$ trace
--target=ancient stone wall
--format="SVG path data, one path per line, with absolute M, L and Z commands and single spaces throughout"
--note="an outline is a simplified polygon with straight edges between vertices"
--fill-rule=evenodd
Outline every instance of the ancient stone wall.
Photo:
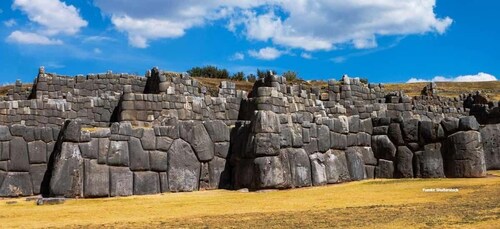
M 285 78 L 270 74 L 264 78 L 258 79 L 249 93 L 237 90 L 233 82 L 222 82 L 217 91 L 210 91 L 185 73 L 163 72 L 154 67 L 144 78 L 125 74 L 105 74 L 71 77 L 48 74 L 42 68 L 31 91 L 26 91 L 19 82 L 0 102 L 0 171 L 0 196 L 26 196 L 40 193 L 49 196 L 84 197 L 122 196 L 225 188 L 232 189 L 280 189 L 322 185 L 366 179 L 383 178 L 484 177 L 486 169 L 499 168 L 499 124 L 480 126 L 473 116 L 467 116 L 470 110 L 464 107 L 462 99 L 445 99 L 435 94 L 411 98 L 400 92 L 385 92 L 381 84 L 363 84 L 358 79 L 345 76 L 339 81 L 329 81 L 326 89 L 287 83 Z

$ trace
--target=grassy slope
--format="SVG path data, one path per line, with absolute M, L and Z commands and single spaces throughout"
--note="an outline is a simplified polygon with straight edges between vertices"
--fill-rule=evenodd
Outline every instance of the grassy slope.
M 64 205 L 44 206 L 37 206 L 33 203 L 18 199 L 16 204 L 6 204 L 7 200 L 0 200 L 0 227 L 10 228 L 15 227 L 89 227 L 93 228 L 112 227 L 232 227 L 240 228 L 297 227 L 371 227 L 390 228 L 413 227 L 443 227 L 489 228 L 500 224 L 500 176 L 491 176 L 483 179 L 426 179 L 374 180 L 319 187 L 277 191 L 245 193 L 221 190 L 146 196 L 137 196 L 122 198 L 69 200 Z M 425 193 L 422 188 L 459 188 L 459 193 Z

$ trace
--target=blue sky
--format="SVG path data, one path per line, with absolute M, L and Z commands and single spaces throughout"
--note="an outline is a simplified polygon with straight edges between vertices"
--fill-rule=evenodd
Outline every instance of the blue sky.
M 106 72 L 107 70 L 140 74 L 154 66 L 173 71 L 185 71 L 194 66 L 215 65 L 233 72 L 242 71 L 248 74 L 258 69 L 274 69 L 279 73 L 288 70 L 296 71 L 304 79 L 337 79 L 344 74 L 368 78 L 372 82 L 400 82 L 429 80 L 442 81 L 463 81 L 496 80 L 500 73 L 500 29 L 498 29 L 500 1 L 492 0 L 473 1 L 439 0 L 378 0 L 374 1 L 356 0 L 242 0 L 238 1 L 222 0 L 141 0 L 3 0 L 0 4 L 0 83 L 14 82 L 17 78 L 30 83 L 36 74 L 39 66 L 45 66 L 46 71 L 69 75 Z

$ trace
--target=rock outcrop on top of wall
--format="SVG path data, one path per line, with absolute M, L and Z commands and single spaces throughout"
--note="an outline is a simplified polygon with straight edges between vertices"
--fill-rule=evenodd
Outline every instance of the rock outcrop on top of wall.
M 366 179 L 387 178 L 484 177 L 487 169 L 500 168 L 499 124 L 481 126 L 473 116 L 467 116 L 470 109 L 463 106 L 463 98 L 449 99 L 437 96 L 435 90 L 424 96 L 410 98 L 399 92 L 385 92 L 381 84 L 363 84 L 358 79 L 345 76 L 339 81 L 329 81 L 326 89 L 312 88 L 287 83 L 285 78 L 270 74 L 258 80 L 251 92 L 236 90 L 234 83 L 222 82 L 216 96 L 187 74 L 167 72 L 154 68 L 143 77 L 112 73 L 72 77 L 60 76 L 46 73 L 41 69 L 30 93 L 22 92 L 20 83 L 0 101 L 0 154 L 0 196 L 26 196 L 40 193 L 47 196 L 84 197 L 122 196 L 215 189 L 281 189 L 323 185 Z

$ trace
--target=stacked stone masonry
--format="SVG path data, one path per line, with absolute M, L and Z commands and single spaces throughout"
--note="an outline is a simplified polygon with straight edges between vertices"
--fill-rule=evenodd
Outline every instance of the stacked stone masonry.
M 19 82 L 0 100 L 0 196 L 10 197 L 35 195 L 94 198 L 217 189 L 282 189 L 314 186 L 377 178 L 406 178 L 485 177 L 487 169 L 500 169 L 500 124 L 490 120 L 486 123 L 477 123 L 485 117 L 468 116 L 471 109 L 464 107 L 464 97 L 453 99 L 439 97 L 434 86 L 425 95 L 411 98 L 400 92 L 385 92 L 382 84 L 362 84 L 359 79 L 345 76 L 339 81 L 330 81 L 323 89 L 287 83 L 286 79 L 272 74 L 258 80 L 250 92 L 236 90 L 234 82 L 222 82 L 217 92 L 212 92 L 185 73 L 163 72 L 156 68 L 146 72 L 146 77 L 110 73 L 72 77 L 46 73 L 42 67 L 30 91 L 23 91 L 25 87 Z

